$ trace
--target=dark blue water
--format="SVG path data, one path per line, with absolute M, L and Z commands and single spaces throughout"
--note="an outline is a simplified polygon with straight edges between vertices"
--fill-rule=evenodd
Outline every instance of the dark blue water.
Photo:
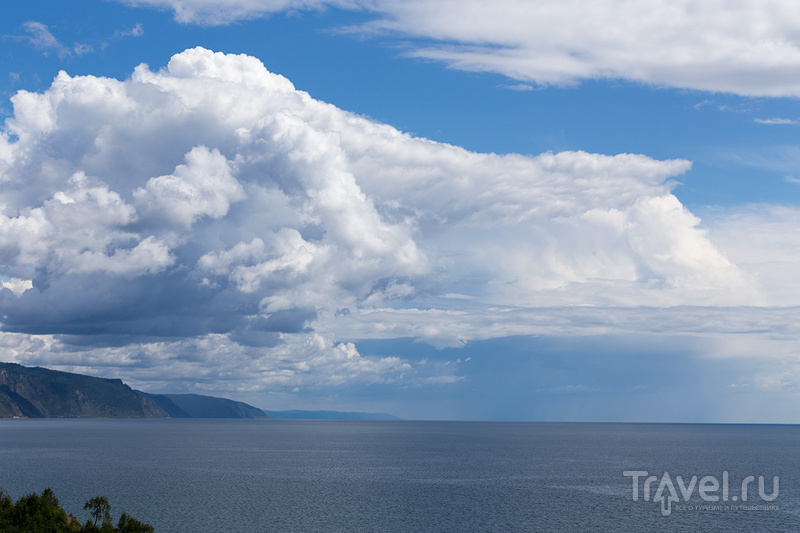
M 630 531 L 800 531 L 800 426 L 779 426 L 331 421 L 172 420 L 1 420 L 0 425 L 0 484 L 13 498 L 51 486 L 66 509 L 84 520 L 83 502 L 95 495 L 108 495 L 115 518 L 123 511 L 155 526 L 157 533 L 241 532 Z M 696 485 L 690 500 L 672 503 L 670 516 L 662 516 L 659 503 L 652 501 L 658 482 L 651 486 L 650 501 L 632 500 L 632 478 L 622 474 L 629 470 L 646 471 L 662 480 L 664 472 L 685 478 L 712 476 L 721 482 L 723 470 L 729 472 L 730 496 L 739 495 L 741 481 L 749 475 L 766 477 L 766 494 L 773 493 L 772 476 L 779 476 L 779 495 L 770 503 L 759 499 L 757 481 L 750 485 L 750 503 L 762 508 L 737 508 L 732 500 L 712 504 L 699 498 Z

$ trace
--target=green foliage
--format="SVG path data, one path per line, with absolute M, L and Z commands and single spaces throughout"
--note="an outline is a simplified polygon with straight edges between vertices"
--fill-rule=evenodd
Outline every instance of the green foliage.
M 43 492 L 41 496 L 35 493 L 21 497 L 15 505 L 7 494 L 0 491 L 0 531 L 7 533 L 71 533 L 75 531 L 69 524 L 66 512 L 60 507 L 59 502 L 49 487 Z
M 120 533 L 154 533 L 154 529 L 152 525 L 145 524 L 131 517 L 125 513 L 123 513 L 120 518 L 118 523 L 117 530 Z
M 84 504 L 84 510 L 89 510 L 95 523 L 100 523 L 104 525 L 111 523 L 110 504 L 105 496 L 98 496 L 92 498 Z
M 115 529 L 112 524 L 111 508 L 107 498 L 103 496 L 94 497 L 85 503 L 84 510 L 90 510 L 93 520 L 88 520 L 82 528 L 75 518 L 66 513 L 59 503 L 52 490 L 48 488 L 44 490 L 41 496 L 35 493 L 21 497 L 15 504 L 5 492 L 0 489 L 0 533 L 74 533 L 78 530 L 82 533 L 154 533 L 153 527 L 143 523 L 123 513 Z

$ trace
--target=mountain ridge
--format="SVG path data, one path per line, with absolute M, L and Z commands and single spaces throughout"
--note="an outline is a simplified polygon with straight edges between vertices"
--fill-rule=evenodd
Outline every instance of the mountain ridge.
M 27 367 L 14 363 L 0 363 L 0 418 L 269 418 L 263 411 L 243 402 L 209 396 L 190 394 L 153 394 L 135 390 L 119 379 L 102 378 L 38 367 Z

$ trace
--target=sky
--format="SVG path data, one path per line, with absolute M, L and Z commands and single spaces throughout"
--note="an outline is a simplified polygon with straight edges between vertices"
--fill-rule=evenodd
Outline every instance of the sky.
M 800 18 L 791 0 L 692 1 L 366 0 L 34 0 L 4 5 L 0 34 L 0 360 L 120 379 L 142 391 L 209 394 L 241 400 L 265 409 L 323 409 L 388 412 L 407 419 L 756 423 L 800 423 L 800 75 Z

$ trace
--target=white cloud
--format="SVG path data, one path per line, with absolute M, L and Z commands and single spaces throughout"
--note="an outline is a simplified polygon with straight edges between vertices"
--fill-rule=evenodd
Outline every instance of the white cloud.
M 144 35 L 144 26 L 140 23 L 136 23 L 132 28 L 125 30 L 115 29 L 113 35 L 107 39 L 100 41 L 97 45 L 104 50 L 109 46 L 110 42 L 119 40 L 124 38 L 131 37 L 137 38 Z
M 63 180 L 63 189 L 55 192 L 39 206 L 21 206 L 14 208 L 6 202 L 6 213 L 13 212 L 10 216 L 0 213 L 0 245 L 13 266 L 43 271 L 49 271 L 54 275 L 64 275 L 76 272 L 88 273 L 105 271 L 134 276 L 146 272 L 159 271 L 172 263 L 165 247 L 153 236 L 137 241 L 136 235 L 123 229 L 135 221 L 136 216 L 133 208 L 125 203 L 119 195 L 100 183 L 92 183 L 79 171 Z
M 350 314 L 335 317 L 325 314 L 319 320 L 319 328 L 333 327 L 342 338 L 374 338 L 378 339 L 415 338 L 439 348 L 459 348 L 472 341 L 528 335 L 562 337 L 591 336 L 645 336 L 651 338 L 665 334 L 677 339 L 682 336 L 693 338 L 703 345 L 703 355 L 709 357 L 749 357 L 770 360 L 800 353 L 800 344 L 797 340 L 800 329 L 800 306 L 713 307 L 709 306 L 633 307 L 569 306 L 527 307 L 494 306 L 490 307 L 465 304 L 448 308 L 381 308 L 353 310 Z
M 47 25 L 34 21 L 27 21 L 22 27 L 28 35 L 23 38 L 46 55 L 51 52 L 54 52 L 61 58 L 69 56 L 73 53 L 57 39 L 50 31 Z M 80 51 L 77 44 L 75 52 L 81 55 Z
M 244 191 L 238 181 L 231 175 L 227 160 L 216 150 L 211 151 L 202 146 L 193 148 L 186 156 L 186 164 L 177 166 L 173 174 L 149 179 L 144 188 L 138 188 L 132 192 L 143 217 L 156 217 L 188 228 L 200 217 L 220 218 L 226 215 L 231 203 L 245 199 Z
M 0 279 L 0 287 L 8 289 L 16 295 L 20 295 L 21 294 L 32 287 L 32 283 L 28 280 L 17 278 L 11 278 L 7 280 Z
M 504 88 L 515 91 L 530 91 L 535 90 L 533 86 L 529 84 L 515 84 L 513 85 L 509 85 L 503 86 Z
M 756 118 L 753 120 L 757 123 L 768 125 L 795 125 L 800 123 L 797 119 L 780 118 L 776 118 L 764 119 Z
M 770 301 L 755 279 L 759 272 L 737 266 L 708 237 L 699 220 L 671 194 L 671 179 L 691 168 L 686 160 L 659 161 L 633 154 L 546 153 L 536 156 L 481 154 L 411 136 L 311 98 L 249 56 L 221 54 L 198 48 L 174 56 L 165 70 L 153 71 L 143 64 L 125 81 L 60 73 L 45 93 L 18 92 L 0 144 L 0 275 L 18 289 L 0 292 L 4 328 L 29 345 L 37 337 L 53 339 L 52 356 L 78 368 L 91 367 L 106 357 L 109 365 L 142 367 L 138 380 L 170 372 L 201 381 L 216 372 L 245 388 L 247 382 L 283 383 L 289 388 L 320 383 L 411 381 L 418 383 L 456 382 L 458 373 L 419 375 L 401 359 L 361 357 L 344 339 L 411 336 L 438 346 L 459 346 L 473 339 L 550 331 L 554 333 L 614 330 L 616 321 L 633 322 L 640 305 L 652 309 L 641 316 L 656 317 L 662 307 L 684 305 L 724 306 Z
M 119 37 L 141 37 L 144 33 L 144 29 L 142 23 L 136 23 L 130 30 L 126 30 L 122 31 L 118 30 L 115 35 Z
M 766 298 L 772 305 L 797 305 L 800 301 L 800 282 L 796 275 L 800 268 L 800 211 L 796 208 L 771 205 L 756 204 L 743 206 L 735 209 L 717 210 L 709 218 L 708 227 L 709 235 L 725 252 L 727 256 L 759 283 Z
M 128 4 L 172 9 L 179 22 L 216 25 L 287 11 L 333 7 L 373 12 L 376 19 L 350 31 L 395 35 L 402 39 L 411 38 L 409 56 L 437 60 L 457 69 L 499 73 L 528 84 L 565 85 L 593 79 L 623 79 L 639 83 L 756 96 L 800 96 L 800 83 L 793 74 L 800 65 L 800 25 L 793 0 L 744 0 L 737 2 L 677 2 L 670 0 L 596 0 L 588 4 L 581 0 L 563 0 L 558 3 L 522 0 L 437 0 L 226 0 L 118 0 Z
M 93 52 L 92 46 L 84 43 L 76 43 L 73 47 L 73 51 L 76 55 L 80 56 L 89 53 Z
M 97 373 L 97 366 L 104 367 L 103 374 L 109 377 L 123 377 L 125 381 L 148 390 L 160 389 L 207 393 L 214 390 L 237 391 L 290 390 L 294 387 L 333 387 L 347 383 L 384 383 L 404 380 L 425 379 L 415 377 L 419 370 L 425 376 L 425 369 L 418 369 L 409 361 L 394 356 L 370 357 L 361 355 L 352 343 L 336 343 L 331 337 L 317 334 L 286 336 L 282 345 L 265 349 L 239 345 L 223 335 L 206 335 L 190 339 L 121 347 L 93 347 L 77 352 L 53 336 L 31 336 L 6 333 L 0 335 L 0 359 L 30 365 L 44 364 L 67 371 Z M 187 377 L 191 383 L 182 383 Z
M 151 6 L 159 8 L 173 10 L 176 20 L 183 23 L 191 23 L 209 26 L 230 24 L 236 21 L 256 18 L 283 11 L 314 9 L 323 9 L 329 6 L 354 8 L 363 3 L 358 0 L 192 0 L 188 1 L 164 0 L 117 0 L 122 3 L 134 6 Z
M 717 150 L 714 156 L 719 160 L 730 163 L 789 174 L 795 172 L 800 162 L 800 145 L 789 145 L 774 144 L 755 148 L 743 147 L 736 149 Z

